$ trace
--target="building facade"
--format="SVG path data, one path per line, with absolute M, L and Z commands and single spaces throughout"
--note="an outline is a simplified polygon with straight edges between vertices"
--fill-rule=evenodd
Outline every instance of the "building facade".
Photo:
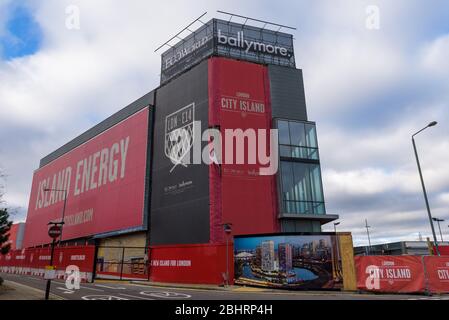
M 47 222 L 64 219 L 62 241 L 69 244 L 84 244 L 135 246 L 149 246 L 208 244 L 222 244 L 225 240 L 224 224 L 232 224 L 232 235 L 252 235 L 285 232 L 321 232 L 321 225 L 339 218 L 326 212 L 315 123 L 307 118 L 302 70 L 296 68 L 293 47 L 293 35 L 217 19 L 213 19 L 162 54 L 160 86 L 43 158 L 34 174 L 27 217 L 24 247 L 48 245 Z M 266 175 L 267 163 L 259 158 L 249 161 L 255 152 L 264 145 L 269 156 L 275 142 L 279 151 L 274 161 L 278 170 Z M 260 249 L 262 269 L 269 271 L 274 268 L 274 249 L 268 246 Z M 282 248 L 282 269 L 291 269 L 291 248 L 287 245 Z M 231 134 L 229 139 L 225 139 L 229 133 L 243 132 L 243 162 L 237 160 L 240 136 Z M 216 149 L 215 136 L 204 134 L 207 130 L 219 134 L 224 142 Z M 279 130 L 275 140 L 270 134 L 271 129 Z M 257 149 L 250 149 L 251 141 L 256 143 Z M 230 140 L 235 144 L 226 148 Z M 227 156 L 235 161 L 226 162 Z

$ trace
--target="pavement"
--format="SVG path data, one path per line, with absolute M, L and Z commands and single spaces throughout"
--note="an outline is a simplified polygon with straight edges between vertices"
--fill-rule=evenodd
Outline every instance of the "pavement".
M 0 286 L 0 300 L 44 300 L 45 292 L 36 288 L 21 284 L 21 283 L 13 281 L 5 280 L 2 286 Z M 62 300 L 63 298 L 53 294 L 50 295 L 50 300 Z
M 332 291 L 289 291 L 250 287 L 232 286 L 226 288 L 214 286 L 192 285 L 157 283 L 142 281 L 135 282 L 108 280 L 97 280 L 93 283 L 82 283 L 79 290 L 70 290 L 66 288 L 64 281 L 52 280 L 51 292 L 53 299 L 76 300 L 449 300 L 449 295 L 436 296 L 376 294 Z M 0 293 L 0 300 L 31 299 L 43 299 L 46 281 L 38 277 L 0 273 L 5 280 L 6 287 L 14 289 Z

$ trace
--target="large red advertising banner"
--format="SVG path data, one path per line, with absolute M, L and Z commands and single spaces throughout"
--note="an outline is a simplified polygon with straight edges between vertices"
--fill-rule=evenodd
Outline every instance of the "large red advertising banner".
M 425 288 L 425 275 L 421 257 L 417 256 L 356 256 L 355 261 L 357 276 L 357 288 L 362 290 L 384 292 L 406 293 L 417 292 L 424 292 Z
M 428 288 L 430 292 L 439 293 L 449 293 L 449 257 L 427 256 L 423 257 L 425 269 L 426 271 Z
M 223 164 L 219 167 L 214 165 L 210 166 L 210 191 L 211 229 L 210 236 L 212 244 L 224 241 L 224 234 L 222 228 L 222 223 L 233 223 L 233 235 L 265 233 L 278 232 L 276 188 L 275 175 L 261 175 L 261 168 L 269 166 L 266 163 L 262 164 L 259 157 L 259 151 L 266 156 L 270 156 L 270 132 L 272 119 L 271 114 L 270 93 L 267 67 L 262 65 L 223 58 L 210 58 L 209 63 L 209 127 L 220 128 L 222 139 L 222 158 Z M 237 139 L 229 139 L 233 133 L 238 134 L 238 131 L 246 133 L 244 143 L 239 145 Z M 243 157 L 240 162 L 237 155 L 243 148 Z M 228 158 L 227 152 L 234 155 Z M 227 162 L 232 158 L 232 163 Z
M 214 284 L 219 285 L 224 283 L 226 272 L 229 272 L 229 283 L 233 284 L 234 274 L 233 245 L 230 241 L 227 247 L 226 244 L 211 245 L 211 244 L 186 245 L 168 246 L 160 246 L 150 247 L 150 267 L 149 271 L 150 275 L 150 280 L 157 282 Z M 228 250 L 228 254 L 226 256 L 226 250 Z M 225 266 L 228 262 L 228 268 Z
M 34 174 L 28 210 L 24 240 L 24 248 L 49 243 L 51 240 L 47 233 L 47 222 L 57 220 L 61 220 L 64 202 L 64 191 L 52 191 L 47 189 L 67 190 L 67 197 L 62 240 L 73 239 L 103 233 L 143 226 L 144 212 L 144 201 L 148 127 L 149 110 L 146 108 L 128 118 L 38 170 Z

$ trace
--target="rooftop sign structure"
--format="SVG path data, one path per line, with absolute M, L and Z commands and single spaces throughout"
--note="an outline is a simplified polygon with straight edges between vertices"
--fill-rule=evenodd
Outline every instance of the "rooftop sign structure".
M 268 22 L 219 11 L 230 16 L 230 20 L 213 19 L 205 23 L 200 20 L 206 13 L 202 15 L 156 50 L 157 51 L 166 45 L 170 47 L 161 55 L 161 85 L 209 56 L 222 56 L 264 64 L 273 64 L 295 68 L 295 63 L 293 45 L 293 36 L 279 31 L 283 28 L 292 28 Z M 248 20 L 263 23 L 262 27 L 247 25 Z M 190 30 L 191 26 L 198 22 L 202 23 L 200 27 L 194 31 Z M 238 23 L 230 21 L 235 17 L 244 19 L 244 23 Z M 186 37 L 180 37 L 183 32 L 190 32 Z M 170 44 L 175 38 L 179 40 L 175 45 Z M 267 26 L 275 26 L 277 30 L 268 29 Z

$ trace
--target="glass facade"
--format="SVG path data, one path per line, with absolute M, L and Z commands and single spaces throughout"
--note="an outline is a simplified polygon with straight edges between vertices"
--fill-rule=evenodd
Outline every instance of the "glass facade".
M 318 149 L 316 134 L 315 124 L 308 122 L 277 120 L 277 125 L 279 136 L 280 164 L 280 182 L 282 202 L 282 213 L 289 214 L 326 214 L 325 209 Z
M 315 160 L 319 160 L 318 148 L 316 134 L 315 124 L 304 122 L 292 121 L 278 120 L 279 140 L 279 150 L 281 158 L 304 159 Z

